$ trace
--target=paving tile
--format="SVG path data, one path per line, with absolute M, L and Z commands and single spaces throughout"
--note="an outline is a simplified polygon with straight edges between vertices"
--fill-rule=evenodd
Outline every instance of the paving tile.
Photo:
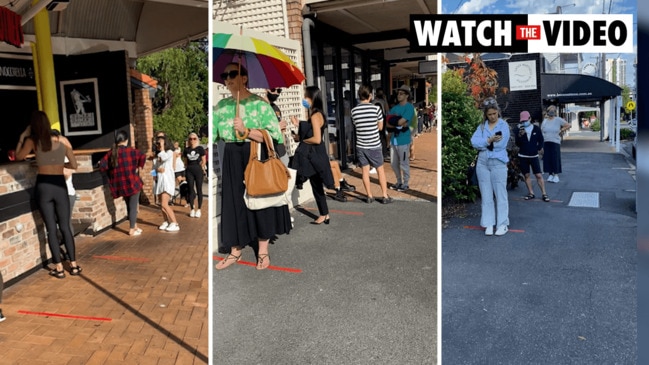
M 157 231 L 160 210 L 142 205 L 137 222 L 145 233 L 135 238 L 124 234 L 129 222 L 124 222 L 94 237 L 86 236 L 76 238 L 78 262 L 84 269 L 81 276 L 67 276 L 62 280 L 48 276 L 47 270 L 40 270 L 5 289 L 2 308 L 7 320 L 0 325 L 0 342 L 7 351 L 3 351 L 1 363 L 26 364 L 56 363 L 61 364 L 157 364 L 182 359 L 182 364 L 207 364 L 208 329 L 203 324 L 207 317 L 208 295 L 208 231 L 207 216 L 198 220 L 187 217 L 183 208 L 174 206 L 182 230 L 178 234 Z M 45 312 L 51 314 L 46 316 L 18 313 L 18 311 Z M 106 317 L 109 321 L 91 320 Z M 203 353 L 197 353 L 196 348 L 201 348 Z M 66 315 L 71 317 L 63 318 L 56 315 Z

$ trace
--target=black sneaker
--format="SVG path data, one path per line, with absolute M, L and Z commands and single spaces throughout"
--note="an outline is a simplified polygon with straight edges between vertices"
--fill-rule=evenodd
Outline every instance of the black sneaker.
M 340 183 L 340 188 L 342 191 L 353 192 L 355 191 L 355 186 L 349 184 L 343 179 Z
M 390 197 L 386 197 L 388 198 L 384 198 L 379 201 L 383 204 L 389 204 L 393 202 L 393 199 Z
M 397 189 L 397 191 L 402 192 L 404 192 L 408 190 L 409 189 L 408 185 L 400 185 Z
M 389 188 L 392 190 L 396 190 L 400 189 L 401 185 L 402 184 L 392 184 L 394 185 L 390 185 Z
M 333 198 L 338 201 L 341 202 L 346 202 L 347 200 L 347 198 L 341 189 L 337 189 L 339 190 L 336 190 L 336 193 Z
M 2 314 L 2 310 L 0 308 L 0 322 L 2 322 L 7 318 Z

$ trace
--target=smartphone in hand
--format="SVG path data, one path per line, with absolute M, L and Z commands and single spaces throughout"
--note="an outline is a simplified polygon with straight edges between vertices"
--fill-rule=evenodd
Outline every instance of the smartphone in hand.
M 501 136 L 502 135 L 502 131 L 497 131 L 496 133 L 495 131 L 495 135 L 497 135 Z

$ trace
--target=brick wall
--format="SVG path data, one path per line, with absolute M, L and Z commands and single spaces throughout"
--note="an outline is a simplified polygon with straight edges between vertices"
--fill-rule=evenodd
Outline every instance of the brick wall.
M 148 89 L 135 89 L 133 92 L 133 103 L 135 147 L 143 153 L 147 154 L 152 150 L 153 124 L 152 101 Z M 148 172 L 152 170 L 153 163 L 148 159 L 141 175 L 144 184 L 140 200 L 141 204 L 153 204 L 155 200 L 153 192 L 153 178 Z

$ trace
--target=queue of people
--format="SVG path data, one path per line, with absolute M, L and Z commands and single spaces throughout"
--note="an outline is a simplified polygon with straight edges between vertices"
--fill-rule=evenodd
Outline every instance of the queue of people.
M 72 218 L 73 208 L 77 198 L 77 193 L 72 182 L 72 175 L 77 168 L 77 162 L 70 141 L 57 130 L 51 128 L 50 120 L 43 111 L 33 111 L 29 124 L 19 137 L 15 152 L 15 160 L 20 161 L 34 155 L 38 171 L 35 187 L 35 197 L 45 226 L 48 246 L 50 250 L 54 268 L 49 271 L 50 276 L 60 279 L 66 278 L 66 269 L 71 276 L 81 275 L 82 269 L 76 261 L 76 251 Z M 144 185 L 141 175 L 148 155 L 129 146 L 129 137 L 126 131 L 116 131 L 113 145 L 97 164 L 98 169 L 107 176 L 109 189 L 113 199 L 124 198 L 129 224 L 128 236 L 140 236 L 144 231 L 137 225 L 140 196 Z M 153 160 L 156 179 L 154 192 L 157 196 L 164 222 L 159 228 L 169 232 L 174 232 L 180 229 L 173 210 L 169 207 L 169 199 L 173 196 L 176 185 L 173 163 L 173 145 L 163 132 L 156 135 L 154 152 L 149 154 L 149 158 Z M 189 202 L 198 201 L 190 216 L 199 217 L 202 203 L 202 185 L 205 166 L 205 150 L 197 144 L 197 134 L 191 133 L 184 154 L 190 162 L 190 181 L 195 184 L 193 198 Z M 65 260 L 70 261 L 67 269 L 62 265 Z M 4 318 L 0 313 L 0 321 Z
M 507 148 L 510 137 L 510 125 L 501 118 L 501 111 L 495 98 L 489 96 L 481 104 L 484 120 L 475 130 L 471 139 L 471 144 L 479 152 L 476 167 L 481 198 L 481 226 L 485 228 L 485 235 L 501 236 L 507 233 L 509 224 L 509 207 L 507 189 L 509 156 Z M 547 182 L 559 183 L 558 174 L 562 172 L 561 165 L 560 145 L 564 134 L 570 127 L 569 123 L 557 116 L 557 109 L 555 105 L 549 105 L 545 111 L 545 117 L 540 126 L 534 124 L 528 111 L 522 111 L 514 138 L 518 151 L 517 160 L 520 171 L 523 175 L 528 194 L 523 197 L 524 200 L 532 200 L 536 198 L 532 184 L 531 173 L 535 176 L 538 186 L 541 191 L 541 199 L 545 202 L 551 202 L 543 178 L 543 171 L 549 174 Z M 543 159 L 543 169 L 539 160 Z

